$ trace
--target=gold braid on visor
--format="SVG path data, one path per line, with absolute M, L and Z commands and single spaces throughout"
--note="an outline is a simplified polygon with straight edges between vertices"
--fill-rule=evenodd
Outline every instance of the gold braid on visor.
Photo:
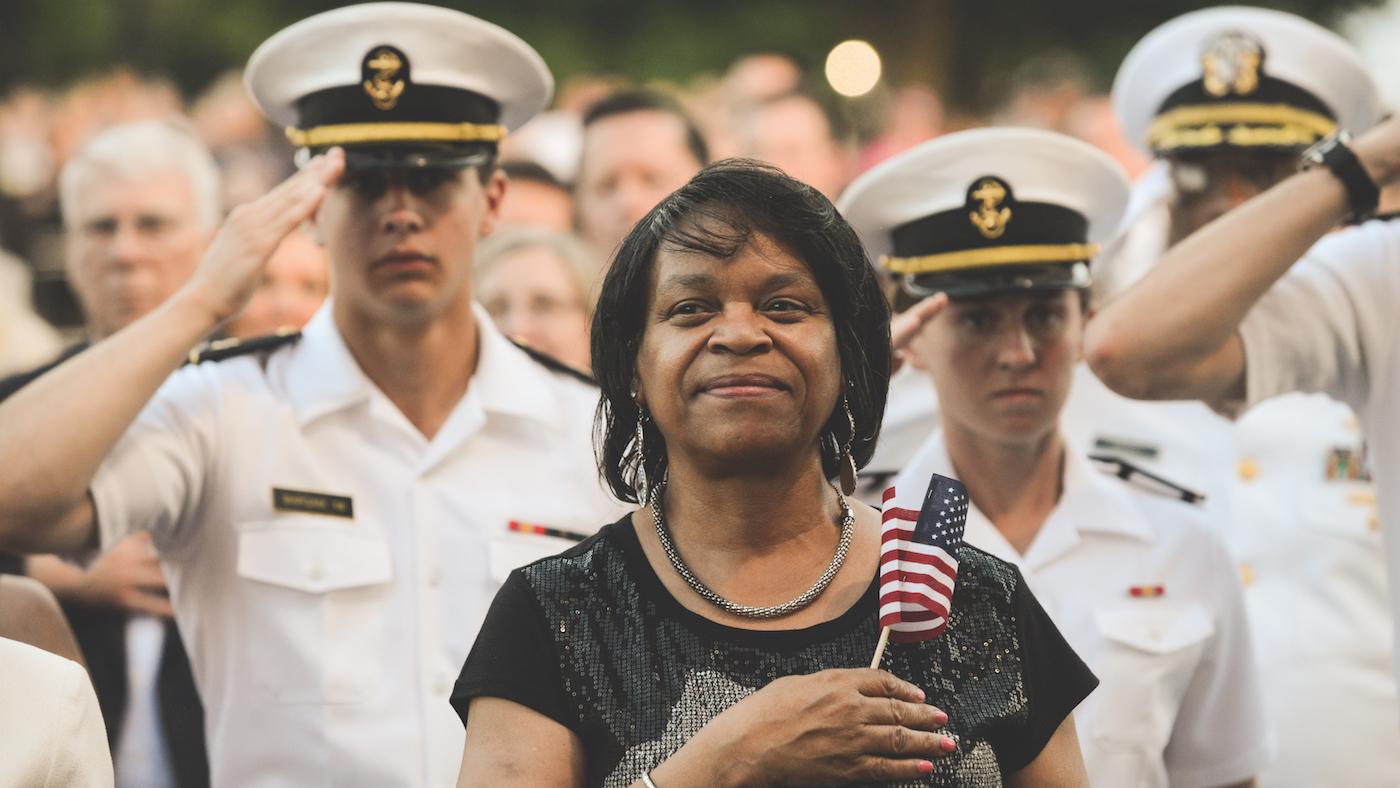
M 1176 107 L 1158 116 L 1148 129 L 1148 141 L 1157 149 L 1187 146 L 1204 146 L 1221 144 L 1230 136 L 1230 145 L 1264 145 L 1304 144 L 1327 136 L 1337 129 L 1336 121 L 1324 115 L 1282 104 L 1222 103 Z M 1279 133 L 1254 135 L 1225 133 L 1222 126 L 1276 126 Z M 1266 132 L 1265 128 L 1245 131 Z
M 1031 264 L 1086 261 L 1099 252 L 1099 244 L 1039 244 L 1003 246 L 964 250 L 913 257 L 896 257 L 882 255 L 880 259 L 881 266 L 895 273 L 910 275 L 935 273 L 962 269 L 1009 265 L 1027 265 Z
M 498 124 L 451 123 L 431 122 L 380 122 L 320 126 L 308 129 L 286 128 L 286 135 L 293 145 L 300 147 L 319 147 L 350 144 L 384 142 L 498 142 L 506 136 L 506 128 Z

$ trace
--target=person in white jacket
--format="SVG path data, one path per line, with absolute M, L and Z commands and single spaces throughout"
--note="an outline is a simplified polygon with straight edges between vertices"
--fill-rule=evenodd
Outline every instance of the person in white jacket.
M 92 684 L 81 664 L 18 641 L 0 638 L 0 785 L 33 788 L 108 788 L 114 784 L 113 768 L 104 725 Z

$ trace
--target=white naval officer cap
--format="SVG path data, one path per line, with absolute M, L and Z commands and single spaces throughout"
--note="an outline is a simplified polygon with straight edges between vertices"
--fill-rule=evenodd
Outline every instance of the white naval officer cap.
M 873 260 L 897 277 L 908 294 L 919 297 L 942 291 L 956 298 L 1019 290 L 1085 288 L 1090 284 L 1089 263 L 1101 244 L 1115 236 L 1129 195 L 1128 179 L 1117 162 L 1093 146 L 1062 134 L 1029 128 L 981 128 L 950 134 L 922 144 L 880 163 L 853 182 L 840 198 L 838 208 L 855 229 Z
M 1361 58 L 1343 38 L 1303 18 L 1280 11 L 1242 6 L 1224 6 L 1189 13 L 1172 19 L 1147 34 L 1132 48 L 1118 71 L 1112 89 L 1113 107 L 1129 141 L 1155 156 L 1229 148 L 1296 151 L 1341 128 L 1356 134 L 1374 125 L 1381 114 L 1377 89 Z
M 309 17 L 273 35 L 252 53 L 243 80 L 259 108 L 273 122 L 284 127 L 294 146 L 315 150 L 337 145 L 346 148 L 349 165 L 372 163 L 391 166 L 463 166 L 484 152 L 492 152 L 508 130 L 520 127 L 549 104 L 554 80 L 540 55 L 520 38 L 496 25 L 455 10 L 407 2 L 376 2 L 340 8 Z

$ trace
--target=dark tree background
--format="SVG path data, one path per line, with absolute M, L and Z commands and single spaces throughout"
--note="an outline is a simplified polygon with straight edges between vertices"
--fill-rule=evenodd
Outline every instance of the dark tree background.
M 953 105 L 977 109 L 1017 65 L 1031 55 L 1066 49 L 1082 57 L 1103 87 L 1132 43 L 1146 31 L 1172 16 L 1213 3 L 1184 0 L 694 0 L 556 0 L 552 3 L 526 0 L 438 0 L 508 27 L 539 49 L 559 79 L 582 72 L 619 74 L 637 79 L 687 80 L 703 71 L 719 71 L 737 55 L 756 50 L 784 51 L 817 69 L 833 43 L 852 37 L 869 39 L 882 52 L 889 82 L 920 80 L 936 85 Z M 199 90 L 220 72 L 241 65 L 259 42 L 290 21 L 343 4 L 321 0 L 0 0 L 0 41 L 6 83 L 60 86 L 86 75 L 121 65 L 172 79 L 188 94 Z M 1297 13 L 1326 25 L 1345 13 L 1376 0 L 1277 0 L 1260 4 Z

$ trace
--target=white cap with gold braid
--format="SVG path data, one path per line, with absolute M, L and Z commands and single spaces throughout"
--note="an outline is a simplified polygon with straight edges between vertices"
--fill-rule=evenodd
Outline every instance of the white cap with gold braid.
M 1087 143 L 1058 133 L 1028 128 L 981 128 L 955 133 L 921 144 L 878 165 L 853 182 L 839 200 L 838 207 L 854 228 L 875 263 L 903 279 L 906 288 L 915 296 L 941 290 L 955 296 L 1015 289 L 1087 287 L 1089 262 L 1101 244 L 1115 236 L 1130 192 L 1126 175 L 1110 157 Z
M 344 7 L 309 17 L 273 35 L 252 54 L 245 72 L 244 82 L 260 109 L 273 122 L 284 127 L 295 145 L 315 148 L 333 145 L 494 144 L 545 108 L 552 95 L 553 79 L 541 56 L 520 38 L 495 25 L 456 10 L 407 2 L 379 2 Z
M 1114 108 L 1128 141 L 1155 155 L 1225 148 L 1273 148 L 1295 152 L 1341 127 L 1355 134 L 1375 125 L 1381 113 L 1377 89 L 1358 53 L 1341 37 L 1301 17 L 1279 11 L 1243 6 L 1224 6 L 1184 14 L 1165 23 L 1144 36 L 1125 57 L 1111 90 Z

